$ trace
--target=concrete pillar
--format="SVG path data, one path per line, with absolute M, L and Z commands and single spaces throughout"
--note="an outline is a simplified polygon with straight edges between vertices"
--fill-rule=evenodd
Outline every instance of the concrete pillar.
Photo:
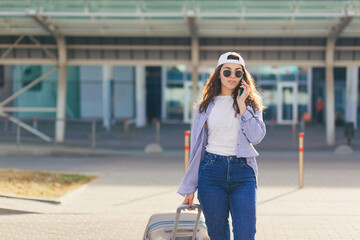
M 67 54 L 65 38 L 64 36 L 59 36 L 55 39 L 57 40 L 58 54 L 58 77 L 57 98 L 56 119 L 55 134 L 55 142 L 60 143 L 64 142 L 65 134 L 65 123 L 66 103 L 67 81 Z
M 326 70 L 325 74 L 326 78 L 326 98 L 325 102 L 326 120 L 326 137 L 327 145 L 332 146 L 336 145 L 335 144 L 335 116 L 334 93 L 334 57 L 335 39 L 333 38 L 328 38 L 327 40 L 326 53 Z
M 168 67 L 166 66 L 162 66 L 161 69 L 161 90 L 162 94 L 161 99 L 162 97 L 161 104 L 161 116 L 162 120 L 165 120 L 167 118 L 166 109 L 167 111 L 166 104 L 166 99 L 165 94 L 167 86 L 167 71 Z
M 145 70 L 145 66 L 136 66 L 135 72 L 136 80 L 136 127 L 142 127 L 146 125 L 146 91 Z
M 198 36 L 193 36 L 192 39 L 191 53 L 192 73 L 192 103 L 194 103 L 197 101 L 198 93 L 198 80 L 199 72 L 198 74 L 199 60 L 199 39 L 196 37 Z M 194 110 L 193 108 L 192 115 L 192 121 L 190 122 L 193 122 L 195 114 Z
M 113 66 L 105 65 L 102 68 L 102 90 L 103 114 L 103 125 L 105 129 L 109 132 L 111 129 L 111 122 L 110 124 L 111 118 L 111 113 L 112 115 L 111 108 L 111 82 L 113 78 Z
M 345 117 L 345 121 L 348 122 L 352 122 L 354 123 L 354 127 L 356 130 L 357 126 L 357 115 L 358 93 L 358 75 L 359 71 L 357 66 L 350 66 L 352 67 L 347 67 L 346 71 L 346 100 Z

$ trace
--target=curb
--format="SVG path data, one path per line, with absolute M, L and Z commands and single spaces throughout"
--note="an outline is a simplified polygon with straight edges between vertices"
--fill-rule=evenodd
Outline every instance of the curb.
M 60 147 L 55 148 L 53 147 L 47 147 L 36 145 L 32 146 L 30 145 L 17 147 L 13 145 L 0 144 L 0 156 L 79 156 L 90 157 L 94 156 L 101 157 L 107 156 L 111 157 L 120 156 L 126 156 L 138 152 L 137 150 L 131 151 L 111 151 L 99 149 L 98 151 L 94 152 L 90 149 L 82 148 Z
M 20 196 L 4 194 L 0 194 L 0 197 L 5 198 L 17 199 L 22 200 L 28 200 L 42 202 L 52 204 L 57 204 L 55 205 L 61 204 L 61 201 L 59 201 L 55 199 L 48 199 L 40 198 L 30 197 Z
M 27 211 L 17 210 L 4 208 L 0 208 L 0 215 L 5 215 L 20 214 L 42 214 L 38 212 L 33 212 Z

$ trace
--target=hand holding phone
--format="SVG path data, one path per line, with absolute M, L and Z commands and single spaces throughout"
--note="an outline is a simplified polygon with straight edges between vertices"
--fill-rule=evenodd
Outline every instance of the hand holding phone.
M 242 81 L 243 81 L 241 78 L 239 85 L 239 86 L 240 91 L 239 96 L 241 96 L 244 90 L 245 89 L 241 88 L 240 87 L 242 85 Z

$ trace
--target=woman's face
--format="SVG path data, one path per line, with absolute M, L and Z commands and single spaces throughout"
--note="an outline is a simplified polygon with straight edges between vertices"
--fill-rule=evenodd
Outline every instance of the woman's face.
M 241 65 L 234 63 L 224 63 L 220 71 L 220 74 L 221 86 L 223 90 L 229 90 L 233 91 L 238 85 L 243 75 L 244 74 L 242 70 Z

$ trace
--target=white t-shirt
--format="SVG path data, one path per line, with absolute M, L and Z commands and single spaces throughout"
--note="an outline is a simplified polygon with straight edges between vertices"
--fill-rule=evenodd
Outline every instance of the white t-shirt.
M 215 104 L 207 120 L 208 132 L 208 142 L 206 147 L 206 151 L 211 153 L 225 156 L 236 155 L 236 150 L 238 139 L 238 133 L 240 129 L 240 124 L 238 120 L 235 116 L 235 111 L 233 107 L 233 100 L 232 96 L 216 96 L 214 100 Z

